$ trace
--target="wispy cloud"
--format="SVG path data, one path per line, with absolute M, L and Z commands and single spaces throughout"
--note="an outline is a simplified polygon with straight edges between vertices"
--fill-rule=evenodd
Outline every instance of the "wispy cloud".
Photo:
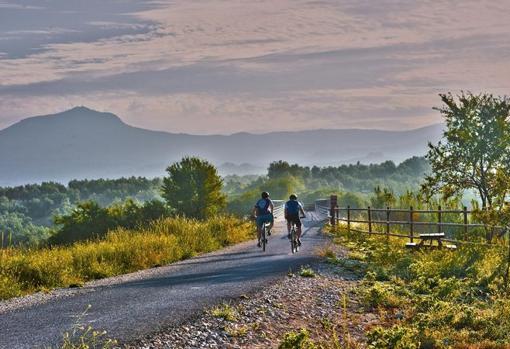
M 0 9 L 7 9 L 26 10 L 40 10 L 44 9 L 44 7 L 31 5 L 25 5 L 21 4 L 11 3 L 0 2 Z
M 459 5 L 451 0 L 420 1 L 388 0 L 325 0 L 239 1 L 215 0 L 192 2 L 183 0 L 150 2 L 135 0 L 108 3 L 92 0 L 85 8 L 60 0 L 48 3 L 48 8 L 39 10 L 49 17 L 43 20 L 16 8 L 10 8 L 10 16 L 28 19 L 24 25 L 1 24 L 4 15 L 0 5 L 0 47 L 0 73 L 0 128 L 21 117 L 64 109 L 74 103 L 112 110 L 134 125 L 167 130 L 204 133 L 211 132 L 260 131 L 269 126 L 280 129 L 355 127 L 410 128 L 438 121 L 438 117 L 431 109 L 437 102 L 436 93 L 451 90 L 470 89 L 504 94 L 510 85 L 510 44 L 506 38 L 510 28 L 510 4 L 504 1 L 468 0 Z M 13 1 L 17 6 L 37 6 L 37 0 Z M 69 11 L 68 16 L 61 16 L 62 11 Z

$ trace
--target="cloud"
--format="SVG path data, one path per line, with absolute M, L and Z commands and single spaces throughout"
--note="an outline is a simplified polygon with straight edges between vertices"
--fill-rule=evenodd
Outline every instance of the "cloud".
M 45 8 L 40 6 L 26 5 L 10 3 L 6 3 L 2 2 L 0 4 L 0 9 L 6 9 L 25 10 L 41 10 Z
M 239 1 L 210 0 L 206 2 L 129 0 L 118 2 L 89 1 L 85 8 L 64 0 L 47 2 L 39 15 L 12 8 L 8 14 L 0 13 L 0 60 L 0 126 L 41 109 L 45 112 L 77 103 L 116 112 L 133 124 L 166 130 L 207 133 L 215 130 L 222 133 L 264 130 L 268 123 L 279 129 L 326 128 L 335 125 L 354 127 L 409 128 L 439 121 L 431 108 L 437 101 L 437 93 L 451 90 L 470 89 L 504 94 L 508 90 L 510 78 L 510 44 L 508 40 L 510 6 L 507 2 L 465 0 L 461 6 L 449 0 L 411 2 L 402 0 L 323 0 Z M 38 0 L 24 0 L 23 5 L 37 6 Z

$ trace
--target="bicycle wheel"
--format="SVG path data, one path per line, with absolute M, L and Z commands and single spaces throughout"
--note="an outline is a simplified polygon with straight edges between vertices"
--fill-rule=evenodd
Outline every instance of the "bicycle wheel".
M 291 237 L 290 241 L 291 245 L 291 252 L 294 254 L 296 252 L 295 248 L 296 244 L 295 239 L 295 229 L 296 228 L 292 227 L 291 232 Z
M 261 235 L 262 245 L 262 249 L 265 253 L 266 247 L 266 236 L 267 224 L 264 224 L 262 231 L 262 237 Z

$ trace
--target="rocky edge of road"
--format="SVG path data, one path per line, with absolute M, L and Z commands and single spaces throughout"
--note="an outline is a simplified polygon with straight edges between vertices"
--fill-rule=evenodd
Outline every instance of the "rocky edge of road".
M 312 339 L 316 342 L 323 342 L 332 345 L 334 341 L 356 348 L 364 348 L 366 330 L 378 324 L 380 319 L 377 314 L 366 311 L 357 299 L 354 291 L 360 280 L 360 276 L 336 265 L 329 264 L 324 260 L 297 270 L 290 270 L 287 276 L 269 286 L 251 293 L 207 309 L 199 316 L 180 325 L 160 330 L 142 339 L 121 345 L 125 348 L 226 348 L 278 348 L 286 333 L 306 329 Z M 335 246 L 335 252 L 340 259 L 346 257 L 346 251 Z

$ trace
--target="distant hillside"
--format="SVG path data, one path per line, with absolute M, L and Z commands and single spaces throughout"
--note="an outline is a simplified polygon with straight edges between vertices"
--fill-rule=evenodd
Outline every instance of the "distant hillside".
M 441 134 L 441 125 L 435 125 L 410 131 L 390 131 L 347 129 L 341 130 L 316 130 L 297 132 L 277 132 L 260 135 L 241 133 L 226 136 L 222 135 L 202 136 L 152 131 L 129 126 L 114 114 L 97 112 L 84 107 L 77 107 L 61 113 L 28 118 L 0 131 L 0 186 L 13 185 L 51 180 L 65 182 L 71 179 L 130 176 L 130 175 L 161 176 L 168 165 L 186 155 L 197 155 L 205 158 L 220 166 L 225 174 L 239 169 L 243 174 L 248 169 L 255 171 L 266 168 L 269 162 L 281 159 L 306 165 L 336 165 L 348 162 L 377 162 L 388 160 L 399 162 L 414 155 L 424 155 L 428 141 L 437 142 Z

